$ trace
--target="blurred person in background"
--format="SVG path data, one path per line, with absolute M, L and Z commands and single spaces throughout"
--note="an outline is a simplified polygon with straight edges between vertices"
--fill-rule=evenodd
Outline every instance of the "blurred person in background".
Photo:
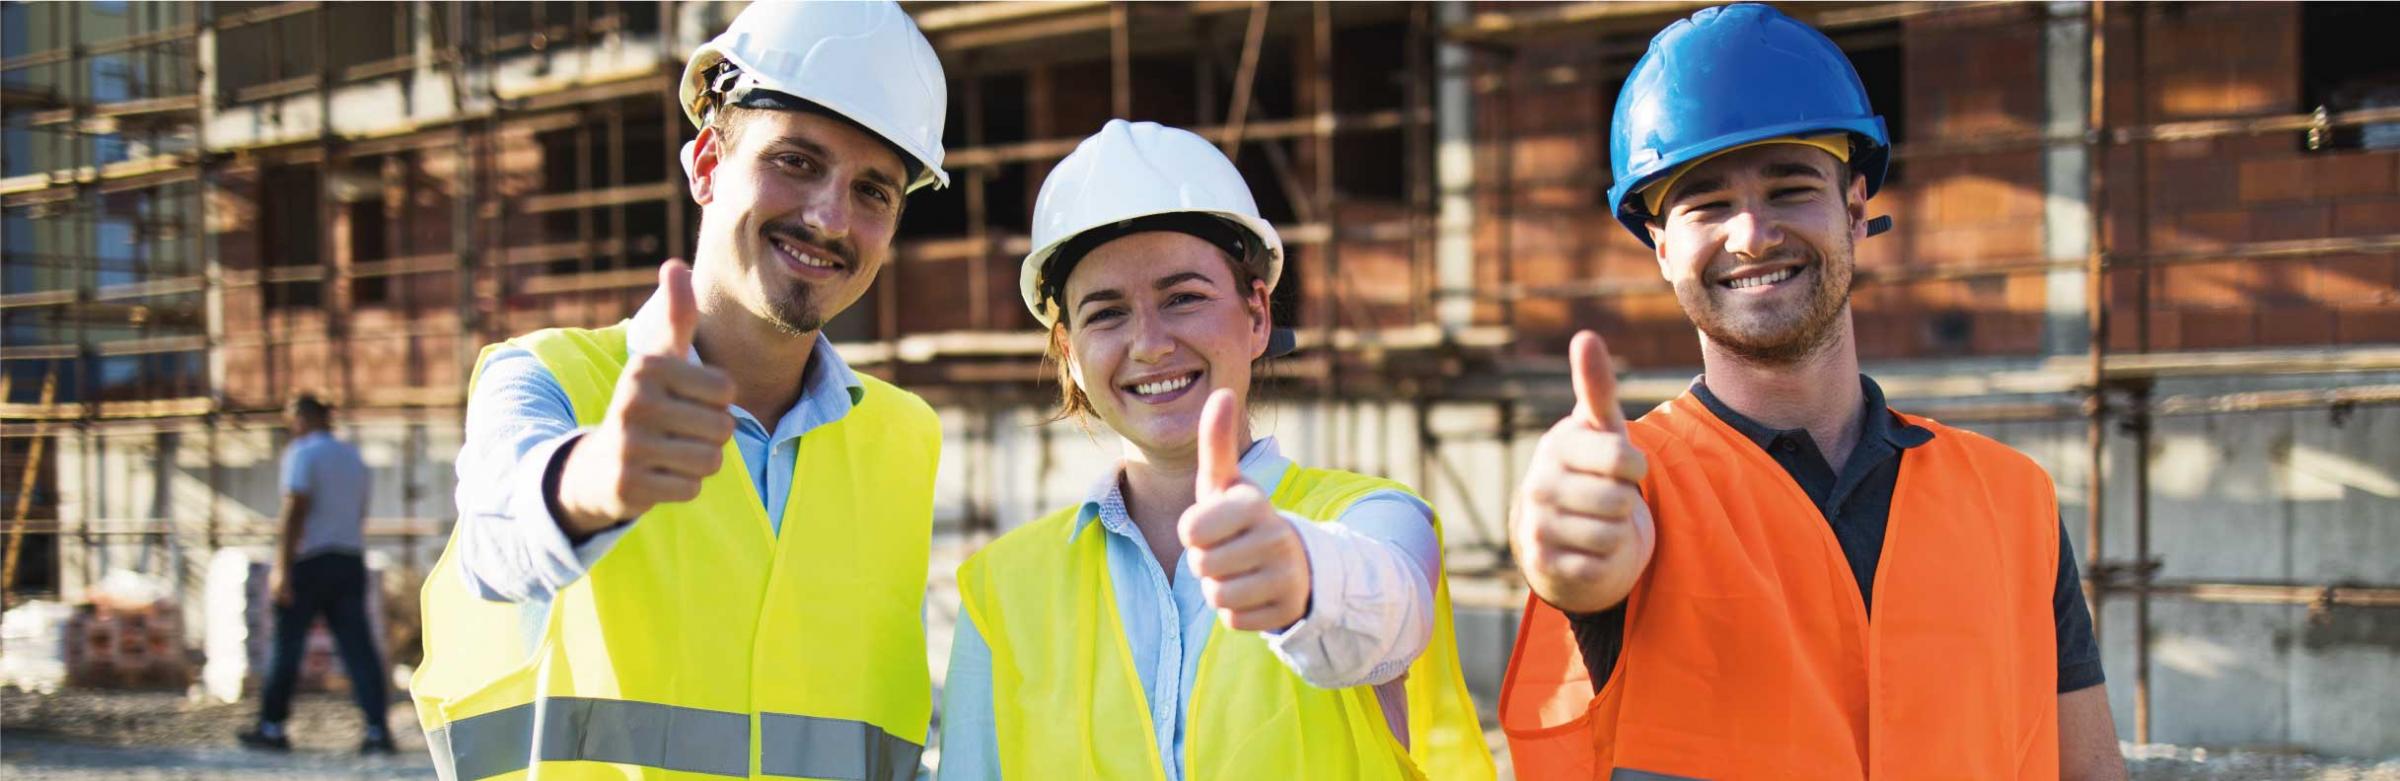
M 284 416 L 292 437 L 283 454 L 280 477 L 283 499 L 275 557 L 269 577 L 269 593 L 274 609 L 274 634 L 269 673 L 262 690 L 258 724 L 237 735 L 244 746 L 287 752 L 291 744 L 285 728 L 312 624 L 320 615 L 326 621 L 365 724 L 361 754 L 391 754 L 396 749 L 387 727 L 388 693 L 382 654 L 368 615 L 370 580 L 363 558 L 363 527 L 372 476 L 354 447 L 330 435 L 331 408 L 313 394 L 302 393 L 289 404 Z

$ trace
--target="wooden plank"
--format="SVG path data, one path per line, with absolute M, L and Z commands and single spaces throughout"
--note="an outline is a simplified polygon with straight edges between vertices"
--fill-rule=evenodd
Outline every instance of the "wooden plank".
M 682 192 L 680 180 L 657 182 L 552 194 L 529 196 L 518 199 L 515 211 L 528 214 L 540 214 L 568 210 L 662 201 L 678 197 Z

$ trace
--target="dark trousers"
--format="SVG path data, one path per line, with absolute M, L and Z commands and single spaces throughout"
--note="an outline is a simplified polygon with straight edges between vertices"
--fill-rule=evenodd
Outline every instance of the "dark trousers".
M 308 631 L 319 614 L 326 618 L 357 704 L 364 711 L 369 727 L 385 726 L 388 690 L 381 656 L 371 632 L 366 606 L 367 572 L 358 554 L 329 553 L 314 555 L 295 563 L 287 576 L 293 597 L 289 605 L 276 607 L 274 642 L 269 675 L 262 694 L 261 721 L 280 723 L 287 720 L 304 653 Z

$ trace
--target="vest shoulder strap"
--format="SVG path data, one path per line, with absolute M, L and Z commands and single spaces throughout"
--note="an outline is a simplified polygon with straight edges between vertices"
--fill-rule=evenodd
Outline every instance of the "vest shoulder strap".
M 599 329 L 561 328 L 541 329 L 500 343 L 529 351 L 548 369 L 566 393 L 580 425 L 594 425 L 603 419 L 617 380 L 627 362 L 626 330 L 629 320 Z M 500 345 L 486 347 L 478 360 L 476 374 L 479 379 L 481 368 Z
M 1276 508 L 1319 522 L 1331 522 L 1350 506 L 1370 494 L 1388 490 L 1416 496 L 1415 492 L 1401 482 L 1340 470 L 1309 467 L 1293 464 L 1274 491 L 1272 502 Z
M 1002 535 L 970 555 L 958 568 L 956 575 L 965 608 L 978 626 L 988 633 L 995 627 L 987 620 L 989 602 L 997 593 L 997 580 L 1007 577 L 1003 570 L 1057 563 L 1050 556 L 1064 556 L 1068 554 L 1067 538 L 1081 509 L 1079 504 L 1052 512 Z

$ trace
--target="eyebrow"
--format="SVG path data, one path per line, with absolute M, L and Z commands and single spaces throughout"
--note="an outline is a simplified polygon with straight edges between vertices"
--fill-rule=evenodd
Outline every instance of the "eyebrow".
M 1210 281 L 1206 275 L 1195 271 L 1184 271 L 1162 277 L 1154 283 L 1154 288 L 1163 290 L 1186 281 L 1198 280 L 1205 283 Z
M 1670 206 L 1679 201 L 1696 195 L 1721 191 L 1727 188 L 1726 178 L 1721 175 L 1691 176 L 1679 183 L 1662 203 Z
M 1206 275 L 1195 271 L 1182 271 L 1159 278 L 1154 284 L 1155 289 L 1163 290 L 1188 281 L 1200 281 L 1205 283 L 1210 281 Z M 1097 302 L 1123 300 L 1126 296 L 1122 291 L 1112 288 L 1088 292 L 1076 305 L 1078 310 L 1087 305 Z
M 802 136 L 790 135 L 779 137 L 770 150 L 778 146 L 787 146 L 820 158 L 831 159 L 835 157 L 824 146 Z M 860 175 L 871 183 L 888 188 L 899 189 L 898 181 L 891 173 L 872 165 L 864 167 Z
M 1815 167 L 1806 163 L 1796 162 L 1778 162 L 1766 164 L 1763 170 L 1763 176 L 1770 179 L 1789 178 L 1808 178 L 1824 181 L 1828 178 L 1826 174 Z
M 1663 203 L 1670 205 L 1693 196 L 1720 191 L 1727 188 L 1726 178 L 1720 175 L 1692 176 L 1678 183 L 1675 189 Z M 1827 181 L 1828 175 L 1806 162 L 1772 162 L 1763 166 L 1762 179 L 1803 178 Z

